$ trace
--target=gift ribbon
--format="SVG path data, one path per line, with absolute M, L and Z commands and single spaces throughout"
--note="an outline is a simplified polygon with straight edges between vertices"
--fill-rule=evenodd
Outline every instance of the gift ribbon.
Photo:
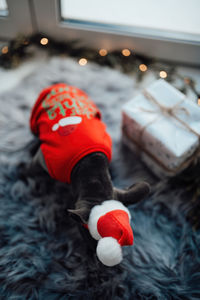
M 200 147 L 198 147 L 196 151 L 184 162 L 179 166 L 176 168 L 172 170 L 165 166 L 162 162 L 143 146 L 142 145 L 142 136 L 144 132 L 148 126 L 156 121 L 161 117 L 159 116 L 144 126 L 143 127 L 140 133 L 141 135 L 141 143 L 139 143 L 133 139 L 134 138 L 127 133 L 125 126 L 123 127 L 123 131 L 127 137 L 131 140 L 147 154 L 152 158 L 166 170 L 166 171 L 171 172 L 177 172 L 189 166 L 192 161 L 196 164 L 199 156 L 200 154 Z M 185 101 L 183 100 L 177 103 L 173 106 L 171 107 L 167 107 L 159 103 L 154 96 L 153 96 L 146 90 L 143 91 L 144 96 L 158 107 L 161 113 L 174 118 L 175 119 L 191 132 L 195 134 L 198 138 L 200 144 L 200 135 L 198 134 L 192 129 L 184 121 L 177 117 L 176 112 L 180 111 L 184 111 L 188 116 L 190 114 L 189 113 L 187 109 L 183 107 L 179 107 L 181 106 L 179 105 Z M 140 108 L 141 111 L 152 113 L 155 113 L 155 111 L 149 110 L 144 108 Z
M 190 114 L 186 108 L 182 107 L 180 107 L 180 104 L 184 102 L 184 100 L 182 100 L 177 103 L 173 106 L 171 107 L 167 107 L 161 104 L 157 101 L 155 97 L 154 97 L 146 90 L 144 90 L 143 93 L 145 97 L 156 105 L 158 105 L 157 106 L 162 114 L 173 117 L 175 119 L 188 129 L 188 130 L 192 132 L 199 137 L 200 137 L 197 133 L 190 128 L 186 123 L 177 117 L 176 112 L 183 111 L 188 115 Z M 155 113 L 155 111 L 153 111 L 141 108 L 142 111 L 150 112 L 151 113 Z M 150 123 L 156 122 L 157 118 L 151 122 Z M 145 127 L 150 125 L 148 124 Z

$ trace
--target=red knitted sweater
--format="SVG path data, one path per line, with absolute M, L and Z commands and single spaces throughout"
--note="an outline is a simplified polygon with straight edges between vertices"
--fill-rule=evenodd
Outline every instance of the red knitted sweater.
M 70 178 L 73 167 L 75 166 L 80 159 L 89 154 L 95 152 L 102 152 L 107 156 L 109 161 L 111 158 L 111 148 L 112 142 L 110 137 L 106 131 L 106 126 L 101 120 L 101 115 L 99 110 L 84 92 L 74 87 L 62 83 L 60 84 L 52 85 L 41 92 L 33 108 L 30 120 L 31 131 L 40 138 L 41 144 L 41 149 L 49 172 L 52 177 L 60 181 L 70 183 L 71 179 Z

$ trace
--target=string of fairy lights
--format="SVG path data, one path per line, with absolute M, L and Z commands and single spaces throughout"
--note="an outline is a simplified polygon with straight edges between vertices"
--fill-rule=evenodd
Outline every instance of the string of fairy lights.
M 85 66 L 88 62 L 87 58 L 82 57 L 82 58 L 79 59 L 78 62 L 80 66 Z M 121 52 L 123 56 L 127 57 L 131 55 L 131 51 L 130 50 L 125 48 L 126 49 L 122 49 Z M 107 50 L 103 48 L 98 51 L 99 55 L 103 57 L 107 55 L 108 55 L 108 50 Z M 145 64 L 141 64 L 139 65 L 139 69 L 142 73 L 143 72 L 147 71 L 148 68 L 147 67 Z M 40 41 L 40 44 L 44 46 L 48 44 L 48 38 L 43 37 Z M 160 71 L 160 77 L 162 78 L 166 78 L 167 76 L 167 72 L 163 71 Z
M 123 55 L 127 57 L 131 55 L 131 51 L 130 50 L 126 48 L 121 50 L 122 55 Z M 146 72 L 148 69 L 147 65 L 143 64 L 140 64 L 138 67 L 141 72 Z M 87 64 L 88 60 L 85 58 L 80 58 L 78 62 L 81 66 L 85 66 Z M 98 52 L 100 56 L 106 56 L 108 53 L 109 52 L 105 49 L 100 49 Z M 162 70 L 159 72 L 159 76 L 162 78 L 167 78 L 167 72 L 163 70 Z
M 182 81 L 182 86 L 179 88 L 184 94 L 189 87 L 197 97 L 197 102 L 200 106 L 200 92 L 197 91 L 195 82 L 192 78 L 186 77 L 179 74 L 176 70 L 176 66 L 173 64 L 165 63 L 161 61 L 138 54 L 132 49 L 124 48 L 120 50 L 115 50 L 109 51 L 108 49 L 102 48 L 97 50 L 82 46 L 80 41 L 56 41 L 51 38 L 41 34 L 37 34 L 27 37 L 22 36 L 10 41 L 8 45 L 4 45 L 0 50 L 0 66 L 7 68 L 12 68 L 18 66 L 23 59 L 24 58 L 30 55 L 29 47 L 33 45 L 47 50 L 51 54 L 63 55 L 72 57 L 76 59 L 78 64 L 83 67 L 87 65 L 88 62 L 94 62 L 102 65 L 106 65 L 110 67 L 119 69 L 125 73 L 137 75 L 139 82 L 149 70 L 153 71 L 157 78 L 163 78 L 170 82 L 178 78 Z

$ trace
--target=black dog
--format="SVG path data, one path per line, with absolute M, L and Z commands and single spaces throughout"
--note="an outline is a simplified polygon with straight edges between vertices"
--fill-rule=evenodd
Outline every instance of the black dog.
M 131 236 L 130 230 L 121 221 L 125 217 L 130 216 L 126 206 L 139 202 L 149 193 L 150 189 L 148 183 L 144 182 L 137 183 L 126 190 L 121 190 L 113 187 L 109 171 L 109 157 L 107 147 L 105 151 L 102 145 L 102 152 L 99 143 L 97 148 L 93 147 L 91 151 L 80 157 L 80 158 L 73 167 L 70 174 L 70 182 L 75 200 L 74 207 L 68 211 L 71 216 L 81 224 L 80 229 L 86 237 L 90 244 L 96 247 L 96 240 L 107 237 L 110 237 L 117 240 L 120 245 L 129 245 Z M 49 153 L 52 148 L 56 146 L 57 138 L 60 144 L 60 140 L 65 141 L 61 154 L 68 155 L 66 135 L 71 136 L 78 132 L 80 141 L 78 143 L 80 149 L 76 149 L 76 151 L 81 151 L 87 137 L 84 132 L 81 137 L 79 129 L 86 120 L 89 124 L 90 128 L 87 132 L 96 132 L 96 122 L 99 131 L 99 123 L 104 132 L 105 127 L 100 119 L 100 113 L 90 100 L 87 99 L 87 95 L 81 91 L 75 88 L 61 84 L 55 85 L 43 91 L 40 95 L 32 114 L 39 125 L 34 131 L 39 137 L 41 128 L 47 132 L 47 137 L 43 134 L 42 138 L 40 137 L 41 146 L 33 159 L 33 165 L 39 164 L 53 177 L 57 179 L 51 172 L 44 154 L 44 149 Z M 110 216 L 114 223 L 110 225 L 107 221 L 103 234 L 99 235 L 97 228 L 99 219 L 95 223 L 89 219 L 97 212 L 98 218 L 100 218 L 105 215 Z M 108 254 L 105 260 L 100 253 L 99 258 L 104 264 L 112 266 L 121 261 L 115 260 L 107 262 Z M 109 214 L 114 211 L 119 212 L 120 209 L 122 216 L 118 217 Z M 61 133 L 57 132 L 59 128 L 65 122 L 65 129 L 61 128 Z M 41 117 L 43 117 L 42 121 L 38 121 L 35 115 Z M 109 141 L 110 138 L 107 133 L 103 133 L 105 137 Z M 76 108 L 76 117 L 74 111 L 72 115 L 72 108 Z M 46 144 L 50 144 L 49 148 L 42 147 Z M 87 109 L 83 108 L 83 103 L 86 103 Z M 52 119 L 58 122 L 52 125 Z M 53 140 L 49 142 L 49 137 L 53 136 Z M 104 213 L 102 207 L 107 207 Z M 92 137 L 88 137 L 91 144 Z M 69 120 L 74 123 L 69 125 Z M 65 167 L 61 171 L 65 173 Z M 92 225 L 96 228 L 93 231 Z M 78 122 L 73 117 L 78 118 Z M 45 125 L 50 122 L 51 125 Z M 94 123 L 91 122 L 93 117 Z M 39 108 L 39 112 L 35 111 Z M 109 234 L 113 230 L 114 233 Z M 115 224 L 115 229 L 112 225 Z M 111 205 L 109 209 L 109 202 Z

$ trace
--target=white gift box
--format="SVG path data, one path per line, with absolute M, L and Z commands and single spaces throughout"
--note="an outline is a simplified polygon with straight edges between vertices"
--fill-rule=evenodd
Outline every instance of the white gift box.
M 200 107 L 189 99 L 183 94 L 163 79 L 159 79 L 137 96 L 125 104 L 122 109 L 122 121 L 123 139 L 128 146 L 135 150 L 140 154 L 141 158 L 158 176 L 169 175 L 175 175 L 187 167 L 197 157 L 200 152 Z

